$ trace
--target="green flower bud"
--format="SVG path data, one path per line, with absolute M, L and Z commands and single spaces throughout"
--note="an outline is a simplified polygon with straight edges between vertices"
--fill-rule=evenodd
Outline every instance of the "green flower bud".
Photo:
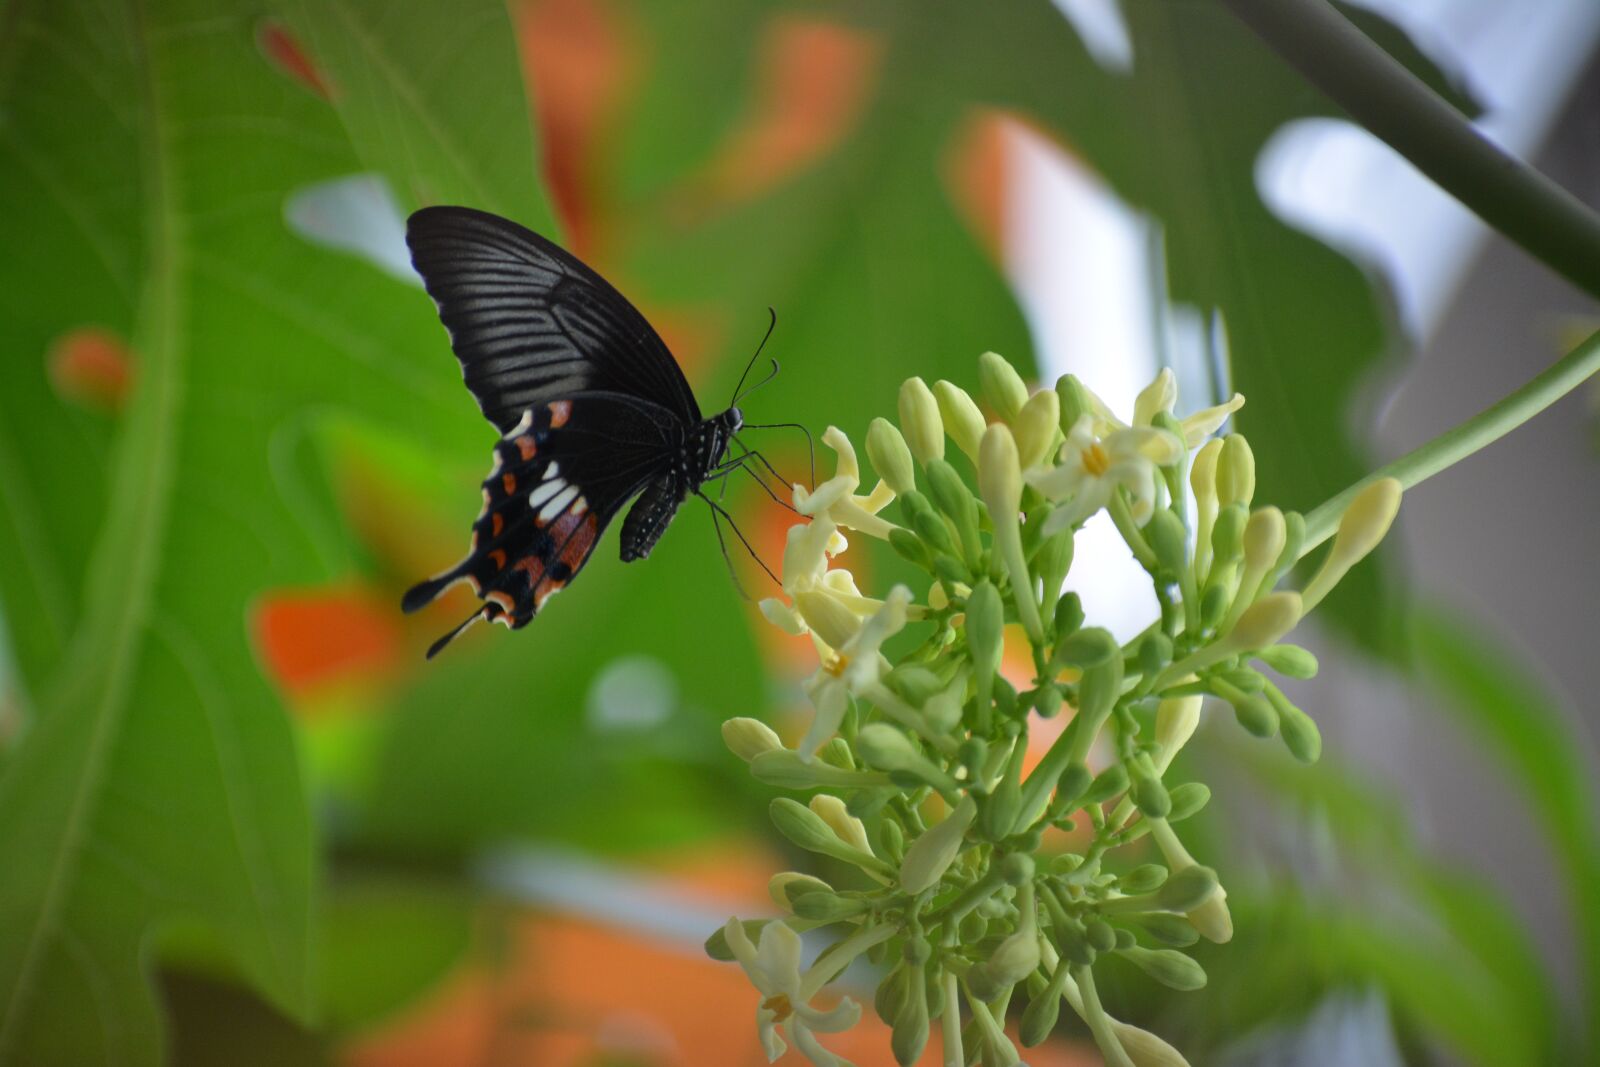
M 794 912 L 798 917 L 823 922 L 835 922 L 861 915 L 869 910 L 869 904 L 863 899 L 842 896 L 832 892 L 815 891 L 797 895 L 794 899 Z
M 1059 641 L 1074 633 L 1082 626 L 1085 616 L 1079 596 L 1075 593 L 1066 593 L 1057 601 L 1054 618 L 1054 629 Z
M 1174 579 L 1189 568 L 1187 532 L 1181 519 L 1169 509 L 1161 508 L 1156 510 L 1144 528 L 1143 532 L 1147 542 L 1155 554 L 1161 573 Z
M 1031 1048 L 1041 1043 L 1051 1034 L 1057 1023 L 1062 996 L 1053 983 L 1050 987 L 1033 997 L 1024 1012 L 1020 1024 L 1019 1035 L 1022 1046 Z M 1066 973 L 1066 967 L 1063 963 L 1058 969 L 1062 974 Z
M 975 580 L 972 573 L 961 560 L 952 555 L 941 553 L 934 557 L 934 570 L 941 580 L 950 585 L 970 585 Z
M 1158 776 L 1154 772 L 1147 756 L 1133 762 L 1131 795 L 1138 810 L 1148 818 L 1166 818 L 1172 807 L 1170 795 Z
M 1232 668 L 1217 672 L 1215 677 L 1243 692 L 1248 693 L 1260 692 L 1265 686 L 1266 680 L 1260 673 L 1248 668 Z
M 963 918 L 958 927 L 958 933 L 959 941 L 964 944 L 976 944 L 983 940 L 988 928 L 988 920 L 980 909 L 975 909 Z
M 927 830 L 908 847 L 899 872 L 901 885 L 905 892 L 915 896 L 937 884 L 959 854 L 966 833 L 977 813 L 975 800 L 966 795 L 944 820 Z
M 1154 938 L 1166 944 L 1181 947 L 1193 944 L 1199 939 L 1198 932 L 1184 915 L 1153 912 L 1130 917 Z
M 1152 892 L 1160 887 L 1168 879 L 1168 870 L 1160 864 L 1144 864 L 1123 875 L 1118 881 L 1118 889 L 1126 895 L 1138 895 Z
M 1026 743 L 1020 739 L 1013 744 L 1005 770 L 990 796 L 986 798 L 980 808 L 979 829 L 982 836 L 988 840 L 998 842 L 1011 835 L 1017 822 L 1021 806 L 1020 773 L 1026 750 Z
M 977 505 L 970 491 L 952 466 L 942 459 L 928 461 L 926 469 L 930 498 L 937 508 L 948 517 L 957 530 L 965 559 L 969 566 L 975 566 L 982 551 L 979 539 Z
M 1242 555 L 1244 529 L 1248 521 L 1248 512 L 1243 504 L 1236 503 L 1220 508 L 1213 527 L 1211 540 L 1215 563 L 1228 563 L 1236 560 Z
M 1047 683 L 1036 690 L 1033 699 L 1033 707 L 1042 719 L 1051 719 L 1059 712 L 1063 699 L 1060 689 L 1056 685 Z
M 1172 662 L 1173 642 L 1164 632 L 1157 630 L 1147 635 L 1140 643 L 1138 649 L 1138 663 L 1140 671 L 1148 678 L 1153 678 L 1159 675 L 1164 668 Z
M 1286 747 L 1298 761 L 1308 764 L 1315 763 L 1320 757 L 1322 742 L 1319 730 L 1314 720 L 1301 709 L 1294 705 L 1275 687 L 1269 687 L 1265 694 L 1278 715 L 1281 734 Z
M 1000 865 L 1001 876 L 1008 886 L 1018 887 L 1031 881 L 1035 877 L 1036 865 L 1032 856 L 1022 852 L 1014 852 L 1005 856 Z
M 725 927 L 720 927 L 704 941 L 704 950 L 711 959 L 721 962 L 731 962 L 736 958 L 727 942 Z M 756 920 L 741 920 L 741 925 L 747 937 L 753 942 L 758 942 L 761 930 L 772 920 L 760 919 Z
M 760 754 L 751 761 L 750 770 L 753 777 L 764 784 L 791 789 L 836 788 L 858 788 L 875 784 L 882 785 L 882 780 L 859 771 L 847 770 L 832 765 L 821 759 L 807 760 L 794 751 L 781 749 Z
M 1261 597 L 1244 612 L 1222 642 L 1230 652 L 1254 651 L 1274 644 L 1291 631 L 1303 615 L 1302 599 L 1298 593 L 1287 591 L 1276 591 Z
M 890 772 L 891 782 L 914 782 L 914 786 L 929 785 L 945 793 L 954 793 L 958 784 L 918 750 L 914 743 L 897 728 L 886 723 L 874 723 L 860 728 L 857 737 L 857 751 L 869 765 Z
M 912 530 L 897 526 L 889 532 L 888 541 L 896 553 L 914 565 L 931 572 L 933 568 L 932 555 L 927 546 Z
M 780 797 L 773 800 L 769 806 L 769 814 L 776 828 L 794 844 L 809 851 L 830 854 L 837 852 L 843 843 L 823 819 L 809 808 L 789 798 Z
M 1168 823 L 1175 823 L 1188 818 L 1199 812 L 1209 801 L 1211 794 L 1209 787 L 1199 782 L 1191 782 L 1178 785 L 1169 791 L 1171 809 L 1166 816 Z
M 1192 736 L 1198 726 L 1204 697 L 1196 695 L 1163 699 L 1158 706 L 1155 728 L 1155 740 L 1158 747 L 1158 752 L 1154 762 L 1158 771 L 1164 773 L 1176 755 Z
M 984 675 L 993 676 L 1000 664 L 1003 650 L 1004 609 L 998 590 L 985 578 L 974 586 L 966 601 L 966 634 L 980 693 L 985 689 Z
M 1091 919 L 1086 925 L 1086 937 L 1090 944 L 1098 953 L 1110 952 L 1116 946 L 1116 937 L 1115 932 L 1109 924 L 1100 919 Z
M 925 547 L 935 554 L 958 555 L 958 550 L 946 523 L 927 498 L 920 493 L 912 491 L 899 496 L 902 511 L 910 528 L 925 542 Z
M 871 421 L 866 438 L 866 450 L 873 468 L 897 495 L 914 490 L 915 485 L 913 460 L 909 447 L 898 429 L 886 419 L 879 417 Z
M 1192 959 L 1180 952 L 1170 949 L 1155 950 L 1135 947 L 1118 953 L 1159 982 L 1171 988 L 1182 991 L 1192 991 L 1205 987 L 1207 977 L 1202 967 Z
M 920 707 L 945 687 L 933 671 L 924 666 L 902 663 L 890 671 L 884 678 L 885 683 L 894 693 L 914 706 Z
M 1222 620 L 1230 604 L 1231 592 L 1225 585 L 1208 584 L 1202 593 L 1200 611 L 1202 626 L 1206 628 L 1215 628 Z
M 1053 658 L 1055 663 L 1085 670 L 1100 666 L 1120 655 L 1120 647 L 1109 631 L 1097 627 L 1076 629 L 1068 633 L 1057 643 Z
M 762 722 L 748 717 L 737 717 L 725 721 L 721 728 L 723 740 L 732 753 L 748 763 L 763 753 L 783 751 L 784 747 L 778 735 Z
M 1081 924 L 1070 918 L 1066 923 L 1054 924 L 1052 928 L 1060 955 L 1072 964 L 1080 966 L 1088 966 L 1092 964 L 1096 954 L 1094 949 L 1087 939 L 1086 932 Z
M 1002 420 L 1009 424 L 1014 423 L 1021 409 L 1028 399 L 1028 388 L 1010 363 L 994 352 L 986 352 L 979 357 L 979 382 L 984 395 L 991 407 Z
M 1103 803 L 1127 791 L 1128 787 L 1128 773 L 1122 764 L 1113 764 L 1095 777 L 1080 799 L 1079 806 L 1084 808 Z
M 794 908 L 794 901 L 798 896 L 822 892 L 832 892 L 832 887 L 820 879 L 800 872 L 786 871 L 773 875 L 768 884 L 769 895 L 777 906 L 791 912 Z
M 914 377 L 906 379 L 899 390 L 898 407 L 900 421 L 908 447 L 917 459 L 925 463 L 932 459 L 942 458 L 944 450 L 944 430 L 938 405 L 933 394 L 921 378 Z
M 1261 738 L 1271 737 L 1277 732 L 1279 725 L 1279 717 L 1272 705 L 1262 693 L 1238 693 L 1239 698 L 1231 702 L 1240 725 L 1253 736 Z
M 878 826 L 879 847 L 878 852 L 886 857 L 891 863 L 898 864 L 904 856 L 904 834 L 899 822 L 892 818 L 884 818 Z
M 978 457 L 980 441 L 988 423 L 976 404 L 966 392 L 948 381 L 940 380 L 934 385 L 934 393 L 945 428 L 951 438 L 968 457 L 974 460 Z
M 1190 1067 L 1188 1061 L 1175 1049 L 1160 1037 L 1136 1026 L 1112 1019 L 1110 1028 L 1134 1067 Z
M 1074 810 L 1080 805 L 1079 800 L 1089 789 L 1093 778 L 1087 767 L 1081 763 L 1069 764 L 1055 784 L 1056 792 L 1054 808 L 1062 813 Z
M 1075 375 L 1067 374 L 1058 379 L 1055 389 L 1059 402 L 1059 427 L 1063 435 L 1069 434 L 1082 415 L 1093 413 L 1093 408 L 1087 392 Z
M 928 1001 L 923 989 L 924 982 L 923 967 L 912 967 L 907 990 L 892 1021 L 891 1050 L 900 1067 L 912 1067 L 920 1058 L 925 1047 L 929 1032 Z
M 1278 673 L 1295 679 L 1308 679 L 1316 676 L 1318 668 L 1317 658 L 1308 649 L 1292 644 L 1278 644 L 1256 651 L 1255 657 Z
M 1241 434 L 1234 433 L 1224 438 L 1216 473 L 1216 484 L 1219 501 L 1224 508 L 1232 504 L 1248 505 L 1253 497 L 1255 486 L 1255 461 L 1249 444 Z
M 968 737 L 962 742 L 957 751 L 957 759 L 967 770 L 970 777 L 975 779 L 981 775 L 987 764 L 988 754 L 988 743 L 982 737 Z
M 1137 943 L 1133 934 L 1129 930 L 1119 928 L 1115 930 L 1115 947 L 1119 950 L 1124 950 L 1135 947 Z
M 1050 390 L 1043 390 L 1030 396 L 1022 406 L 1014 423 L 1020 463 L 1025 470 L 1045 462 L 1058 438 L 1060 415 L 1059 395 Z
M 1205 903 L 1220 888 L 1215 870 L 1196 864 L 1174 872 L 1156 894 L 1156 899 L 1164 910 L 1175 912 L 1188 912 Z
M 1247 568 L 1254 574 L 1265 575 L 1275 566 L 1282 553 L 1286 538 L 1286 519 L 1277 507 L 1267 506 L 1254 511 L 1247 521 L 1242 539 L 1242 546 Z
M 910 988 L 911 969 L 902 964 L 891 969 L 880 982 L 874 994 L 874 1011 L 884 1023 L 891 1025 L 898 1014 Z
M 1036 970 L 1040 959 L 1038 936 L 1031 924 L 1025 924 L 1023 928 L 1007 937 L 986 963 L 989 974 L 1002 989 L 1014 986 Z
M 920 966 L 926 964 L 931 957 L 932 951 L 930 942 L 924 937 L 918 935 L 906 938 L 902 952 L 905 961 L 914 965 Z

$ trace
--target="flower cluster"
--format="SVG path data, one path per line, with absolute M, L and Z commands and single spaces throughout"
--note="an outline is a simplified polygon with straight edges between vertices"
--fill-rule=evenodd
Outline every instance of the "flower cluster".
M 851 1027 L 861 1011 L 848 997 L 826 1011 L 811 1000 L 862 953 L 880 967 L 874 1009 L 890 1027 L 899 1063 L 914 1064 L 938 1024 L 947 1064 L 1020 1062 L 1004 1024 L 1017 1007 L 1022 1044 L 1036 1045 L 1054 1028 L 1062 1002 L 1086 1021 L 1109 1065 L 1173 1065 L 1186 1061 L 1160 1037 L 1107 1016 L 1095 988 L 1096 961 L 1117 954 L 1166 986 L 1189 991 L 1205 985 L 1202 967 L 1181 950 L 1201 938 L 1227 942 L 1233 927 L 1219 876 L 1190 855 L 1174 828 L 1209 801 L 1204 784 L 1166 780 L 1174 757 L 1196 729 L 1206 696 L 1226 703 L 1249 734 L 1279 738 L 1306 763 L 1320 754 L 1318 727 L 1259 667 L 1293 679 L 1315 674 L 1315 658 L 1284 638 L 1341 577 L 1382 539 L 1399 507 L 1400 484 L 1385 478 L 1355 496 L 1317 573 L 1298 592 L 1278 586 L 1308 548 L 1302 516 L 1254 503 L 1254 457 L 1242 435 L 1213 436 L 1244 398 L 1177 420 L 1173 376 L 1165 371 L 1140 395 L 1129 425 L 1071 376 L 1032 395 L 1010 364 L 992 353 L 979 359 L 981 392 L 995 422 L 957 385 L 909 379 L 900 390 L 898 424 L 877 418 L 866 433 L 866 451 L 880 482 L 864 497 L 855 448 L 837 428 L 823 437 L 838 456 L 836 476 L 810 492 L 795 487 L 795 508 L 811 520 L 790 530 L 782 567 L 783 596 L 761 604 L 772 623 L 814 641 L 820 663 L 805 687 L 816 712 L 805 738 L 791 750 L 764 723 L 741 717 L 724 724 L 725 741 L 763 783 L 811 794 L 808 804 L 782 796 L 770 805 L 776 828 L 799 847 L 830 859 L 833 885 L 809 873 L 781 872 L 769 886 L 781 918 L 731 921 L 706 943 L 713 957 L 738 961 L 764 996 L 757 1018 L 769 1057 L 786 1049 L 780 1029 L 819 1067 L 841 1064 L 814 1036 Z M 1104 509 L 1152 580 L 1162 616 L 1128 644 L 1087 623 L 1077 596 L 1063 592 L 1079 527 Z M 842 529 L 885 540 L 932 581 L 923 604 L 902 584 L 873 599 L 832 561 L 846 545 Z M 1020 691 L 999 672 L 1006 628 L 1015 624 L 1031 649 L 1030 682 Z M 825 929 L 838 935 L 809 969 L 801 971 L 800 932 Z M 1149 835 L 1163 863 L 1118 864 L 1115 851 Z M 1058 716 L 1069 720 L 1035 762 L 1029 756 L 1029 733 Z M 883 648 L 908 627 L 907 650 L 892 663 Z M 1046 832 L 1087 827 L 1072 850 Z M 947 438 L 964 455 L 971 482 L 946 457 Z

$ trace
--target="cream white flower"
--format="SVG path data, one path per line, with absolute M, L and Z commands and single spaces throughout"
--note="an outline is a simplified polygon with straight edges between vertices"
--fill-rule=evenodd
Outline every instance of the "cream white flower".
M 1097 434 L 1098 417 L 1086 412 L 1074 425 L 1059 453 L 1059 465 L 1053 468 L 1034 468 L 1024 473 L 1027 481 L 1049 499 L 1062 504 L 1047 520 L 1044 529 L 1046 535 L 1080 523 L 1108 504 L 1118 487 L 1126 490 L 1129 495 L 1133 520 L 1141 525 L 1150 518 L 1155 504 L 1157 467 L 1176 462 L 1182 454 L 1182 445 L 1172 433 L 1148 427 L 1122 427 L 1101 435 Z
M 827 1051 L 817 1040 L 813 1032 L 832 1033 L 847 1030 L 860 1019 L 861 1007 L 847 996 L 832 1010 L 825 1011 L 811 1007 L 800 968 L 802 939 L 784 921 L 771 921 L 762 928 L 758 944 L 753 946 L 738 919 L 731 919 L 723 930 L 725 938 L 738 963 L 763 997 L 756 1014 L 760 1041 L 770 1061 L 776 1061 L 788 1048 L 780 1029 L 816 1067 L 849 1067 L 848 1062 Z
M 1169 368 L 1164 368 L 1152 383 L 1143 390 L 1136 399 L 1132 427 L 1150 427 L 1158 413 L 1172 415 L 1177 399 L 1177 390 L 1175 377 Z M 1194 413 L 1179 421 L 1185 446 L 1192 450 L 1216 432 L 1230 415 L 1241 408 L 1245 401 L 1243 394 L 1235 393 L 1227 402 Z M 1115 416 L 1110 416 L 1111 422 L 1116 423 Z
M 860 484 L 860 470 L 855 450 L 847 436 L 836 427 L 830 426 L 822 437 L 823 442 L 837 453 L 836 475 L 809 491 L 799 484 L 792 486 L 796 511 L 811 517 L 827 517 L 838 526 L 858 530 L 880 539 L 887 538 L 894 526 L 876 514 L 894 500 L 895 492 L 881 479 L 870 494 L 862 496 L 855 493 Z
M 830 650 L 823 653 L 822 663 L 803 687 L 815 707 L 814 721 L 796 751 L 807 760 L 838 730 L 850 698 L 877 684 L 890 667 L 880 651 L 882 644 L 905 626 L 911 597 L 908 587 L 897 584 L 880 607 L 865 620 L 837 610 L 838 600 L 813 589 L 796 598 L 799 610 Z
M 788 532 L 781 570 L 781 583 L 790 603 L 776 597 L 764 598 L 758 605 L 767 620 L 786 632 L 797 636 L 809 633 L 811 628 L 793 604 L 802 592 L 821 591 L 833 595 L 858 615 L 870 615 L 881 607 L 882 601 L 862 596 L 849 570 L 830 567 L 831 558 L 846 550 L 848 543 L 830 517 L 820 516 L 809 523 L 792 526 Z M 828 650 L 819 647 L 819 655 Z

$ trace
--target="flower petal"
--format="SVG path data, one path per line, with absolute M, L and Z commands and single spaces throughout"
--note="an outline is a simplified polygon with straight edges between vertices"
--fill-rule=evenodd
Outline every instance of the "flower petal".
M 762 928 L 757 951 L 757 963 L 773 983 L 773 988 L 763 990 L 769 994 L 784 993 L 793 1001 L 798 1000 L 802 943 L 798 934 L 784 922 L 775 919 Z
M 836 733 L 846 711 L 848 695 L 845 683 L 820 668 L 806 684 L 805 688 L 815 708 L 813 720 L 805 736 L 795 750 L 804 759 L 811 759 L 823 744 Z
M 825 1012 L 807 1005 L 801 1007 L 796 1013 L 808 1028 L 821 1032 L 840 1032 L 850 1029 L 859 1021 L 862 1011 L 860 1005 L 849 997 L 845 997 L 832 1009 Z

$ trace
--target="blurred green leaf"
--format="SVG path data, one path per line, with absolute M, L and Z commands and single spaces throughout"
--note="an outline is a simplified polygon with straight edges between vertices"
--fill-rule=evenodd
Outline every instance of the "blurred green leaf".
M 6 248 L 28 250 L 0 261 L 6 356 L 0 363 L 0 593 L 13 634 L 29 720 L 0 780 L 0 1063 L 156 1063 L 161 1026 L 145 976 L 161 930 L 207 939 L 275 1009 L 304 1019 L 311 1012 L 312 838 L 290 730 L 252 649 L 247 624 L 254 600 L 275 586 L 330 580 L 349 558 L 326 538 L 335 517 L 307 512 L 302 453 L 318 408 L 342 408 L 464 451 L 472 427 L 432 309 L 421 294 L 359 261 L 313 248 L 284 227 L 283 202 L 294 190 L 363 169 L 328 102 L 270 65 L 255 40 L 263 25 L 209 2 L 176 0 L 147 9 L 112 3 L 11 3 L 0 61 L 0 199 Z M 505 209 L 536 216 L 545 211 L 530 169 L 533 147 L 502 7 L 455 5 L 456 31 L 430 12 L 410 40 L 456 44 L 422 86 L 393 55 L 383 83 L 355 95 L 389 131 L 360 136 L 380 166 L 385 148 L 437 161 L 459 150 L 468 162 L 411 172 L 440 197 L 468 199 L 491 189 Z M 119 418 L 79 410 L 50 385 L 44 354 L 62 332 L 87 323 L 111 328 L 131 343 L 135 387 Z M 453 73 L 493 102 L 473 108 L 489 123 L 456 132 L 464 107 L 445 95 Z
M 1414 613 L 1411 630 L 1417 663 L 1425 677 L 1445 695 L 1458 721 L 1478 737 L 1486 751 L 1504 767 L 1529 802 L 1553 850 L 1565 880 L 1566 897 L 1578 934 L 1578 952 L 1585 986 L 1578 1003 L 1590 1007 L 1582 1012 L 1589 1062 L 1600 1061 L 1600 1014 L 1592 1009 L 1600 1000 L 1600 917 L 1593 908 L 1600 897 L 1600 802 L 1590 774 L 1585 745 L 1548 689 L 1506 646 L 1468 628 L 1441 608 L 1425 606 Z
M 377 1023 L 406 1006 L 437 984 L 468 950 L 472 931 L 472 901 L 462 889 L 366 877 L 332 886 L 324 911 L 320 963 L 322 1021 L 335 1033 L 345 1033 Z

